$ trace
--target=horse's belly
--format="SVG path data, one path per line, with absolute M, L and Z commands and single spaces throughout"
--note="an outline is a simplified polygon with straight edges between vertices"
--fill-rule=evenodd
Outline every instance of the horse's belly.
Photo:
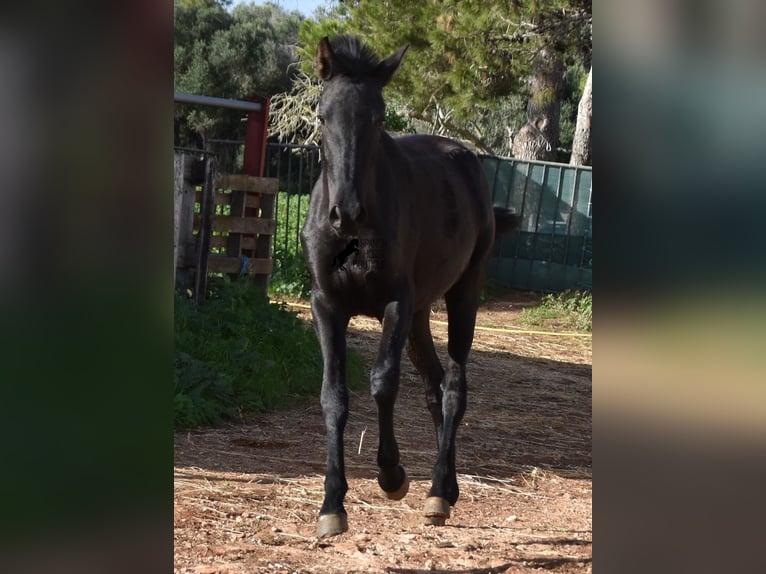
M 469 265 L 473 250 L 467 250 L 461 245 L 452 245 L 443 250 L 437 255 L 424 256 L 416 260 L 413 274 L 414 278 L 415 296 L 418 307 L 425 307 L 443 295 L 460 279 Z

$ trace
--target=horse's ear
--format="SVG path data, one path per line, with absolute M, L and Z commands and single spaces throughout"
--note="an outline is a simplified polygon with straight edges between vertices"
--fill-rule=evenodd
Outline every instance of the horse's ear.
M 333 74 L 333 54 L 328 37 L 324 37 L 320 41 L 317 48 L 316 61 L 316 71 L 319 78 L 324 81 L 327 81 L 331 79 Z
M 399 66 L 404 55 L 408 49 L 409 45 L 405 43 L 398 51 L 381 62 L 378 66 L 375 73 L 376 78 L 381 85 L 384 86 L 388 84 Z

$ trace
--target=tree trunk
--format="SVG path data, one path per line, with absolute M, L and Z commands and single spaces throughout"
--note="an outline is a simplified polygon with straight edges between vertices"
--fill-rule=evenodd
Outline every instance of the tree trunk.
M 570 160 L 570 165 L 577 165 L 592 166 L 592 160 L 591 129 L 592 113 L 592 65 L 586 81 L 581 101 L 579 102 L 577 119 L 573 143 L 573 148 Z
M 562 53 L 554 49 L 545 48 L 540 51 L 536 61 L 534 74 L 531 82 L 532 94 L 527 107 L 528 121 L 513 138 L 512 149 L 513 156 L 522 159 L 552 161 L 556 160 L 556 151 L 558 146 L 561 97 L 561 88 L 564 70 Z

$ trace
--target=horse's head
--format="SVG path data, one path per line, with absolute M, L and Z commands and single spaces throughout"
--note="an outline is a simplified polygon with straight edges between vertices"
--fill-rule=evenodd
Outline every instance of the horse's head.
M 402 47 L 393 55 L 381 62 L 370 49 L 354 37 L 338 36 L 331 41 L 325 36 L 318 45 L 316 63 L 317 74 L 325 84 L 318 108 L 319 119 L 323 125 L 322 138 L 324 193 L 328 193 L 329 221 L 340 235 L 352 236 L 357 233 L 359 224 L 363 224 L 368 214 L 369 203 L 367 195 L 374 187 L 371 183 L 375 173 L 374 160 L 379 144 L 385 117 L 385 106 L 381 90 L 391 79 L 408 47 Z

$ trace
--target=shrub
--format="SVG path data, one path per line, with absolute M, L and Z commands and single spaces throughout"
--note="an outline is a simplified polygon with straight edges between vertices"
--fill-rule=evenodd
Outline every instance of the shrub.
M 559 326 L 586 331 L 592 331 L 592 294 L 578 291 L 566 291 L 556 294 L 550 294 L 543 296 L 538 307 L 523 310 L 520 320 L 533 325 L 543 325 L 549 322 Z
M 240 416 L 243 412 L 270 409 L 284 405 L 308 394 L 317 396 L 321 387 L 322 361 L 319 346 L 314 331 L 283 306 L 272 304 L 246 281 L 231 282 L 225 278 L 212 287 L 211 297 L 200 307 L 179 294 L 175 300 L 174 409 L 176 427 L 191 427 L 215 423 Z M 361 359 L 351 350 L 348 355 L 348 379 L 353 386 L 363 380 Z

